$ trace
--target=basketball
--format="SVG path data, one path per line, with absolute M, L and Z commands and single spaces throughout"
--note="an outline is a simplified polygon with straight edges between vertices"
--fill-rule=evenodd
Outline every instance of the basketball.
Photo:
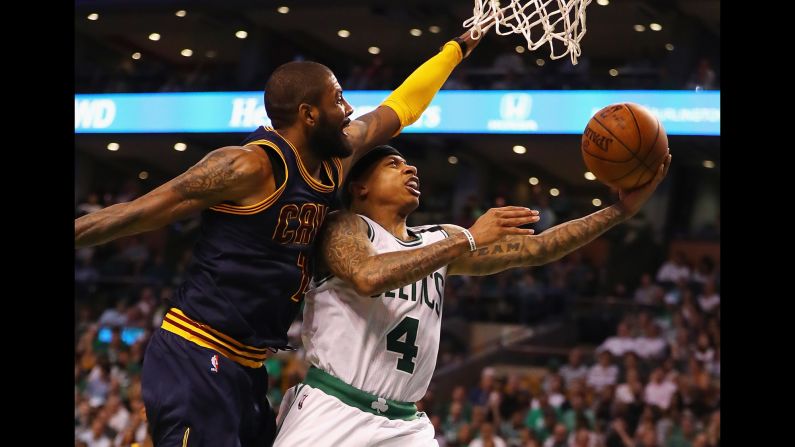
M 589 121 L 582 136 L 581 148 L 584 161 L 589 171 L 593 173 L 598 180 L 609 186 L 620 189 L 632 189 L 643 185 L 653 179 L 660 165 L 667 154 L 668 142 L 666 133 L 658 119 L 642 106 L 632 103 L 620 103 L 605 107 L 597 112 Z

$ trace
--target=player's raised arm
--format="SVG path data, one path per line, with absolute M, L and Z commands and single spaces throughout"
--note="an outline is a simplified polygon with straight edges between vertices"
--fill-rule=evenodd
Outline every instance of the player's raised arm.
M 344 167 L 346 172 L 353 162 L 373 147 L 383 144 L 399 133 L 401 129 L 415 122 L 428 106 L 454 69 L 479 43 L 482 35 L 477 40 L 470 38 L 470 32 L 466 31 L 461 36 L 446 43 L 438 54 L 427 61 L 418 68 L 374 110 L 359 117 L 351 122 L 347 133 L 353 147 L 354 152 L 352 156 L 344 160 Z M 461 50 L 465 48 L 467 53 Z
M 410 250 L 378 254 L 368 238 L 367 224 L 356 214 L 345 211 L 329 214 L 321 236 L 320 247 L 322 264 L 329 272 L 351 284 L 359 294 L 367 296 L 398 288 L 422 279 L 470 250 L 471 244 L 463 230 L 452 236 L 424 247 Z M 489 244 L 506 235 L 523 235 L 532 234 L 533 230 L 517 228 L 518 226 L 539 221 L 538 212 L 520 207 L 492 208 L 472 226 L 470 235 L 475 243 Z
M 273 175 L 267 157 L 261 157 L 247 147 L 224 147 L 211 152 L 195 165 L 179 176 L 133 201 L 113 205 L 75 220 L 75 247 L 79 248 L 99 244 L 122 237 L 153 230 L 225 201 L 238 201 L 265 190 L 266 181 Z
M 448 274 L 469 275 L 490 275 L 510 268 L 542 265 L 556 260 L 589 243 L 612 227 L 636 214 L 652 194 L 658 185 L 667 174 L 671 159 L 670 153 L 661 165 L 654 179 L 644 186 L 631 191 L 619 191 L 620 199 L 616 204 L 584 217 L 555 226 L 536 236 L 522 236 L 510 235 L 493 244 L 479 248 L 475 251 L 454 261 L 448 268 Z M 442 226 L 451 233 L 461 232 L 462 228 L 452 225 Z

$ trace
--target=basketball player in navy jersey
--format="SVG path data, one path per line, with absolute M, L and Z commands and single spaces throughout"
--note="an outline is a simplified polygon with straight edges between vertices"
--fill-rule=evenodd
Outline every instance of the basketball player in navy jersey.
M 438 54 L 424 63 L 377 108 L 353 121 L 349 118 L 353 111 L 332 71 L 315 62 L 290 62 L 275 69 L 265 86 L 265 108 L 274 128 L 260 127 L 245 139 L 242 146 L 223 147 L 213 151 L 186 172 L 132 202 L 117 204 L 75 220 L 75 247 L 80 248 L 155 229 L 200 211 L 203 219 L 186 280 L 176 292 L 170 309 L 147 347 L 142 374 L 143 395 L 152 436 L 155 446 L 264 446 L 272 444 L 276 421 L 266 398 L 267 374 L 262 362 L 275 350 L 287 348 L 287 330 L 296 314 L 309 281 L 310 255 L 316 236 L 351 163 L 372 148 L 383 143 L 417 120 L 457 64 L 479 43 L 466 33 L 444 45 Z

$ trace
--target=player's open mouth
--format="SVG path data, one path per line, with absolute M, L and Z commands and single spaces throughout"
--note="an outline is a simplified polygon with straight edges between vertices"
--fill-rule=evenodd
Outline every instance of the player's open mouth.
M 419 190 L 419 180 L 416 176 L 412 176 L 405 184 L 406 188 L 408 189 L 410 193 L 416 196 L 420 196 L 421 194 Z
M 346 130 L 350 124 L 351 121 L 348 117 L 343 123 L 342 129 L 341 130 L 342 134 L 346 136 L 348 135 L 346 131 Z

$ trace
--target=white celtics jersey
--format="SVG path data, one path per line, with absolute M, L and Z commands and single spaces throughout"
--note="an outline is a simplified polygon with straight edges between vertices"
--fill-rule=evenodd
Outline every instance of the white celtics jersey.
M 358 389 L 389 399 L 406 402 L 416 402 L 424 396 L 435 369 L 440 338 L 442 303 L 447 268 L 443 267 L 417 282 L 371 297 L 359 295 L 352 286 L 334 276 L 314 282 L 305 296 L 304 319 L 302 329 L 302 339 L 310 363 Z M 361 216 L 368 225 L 368 235 L 378 253 L 406 251 L 431 244 L 447 237 L 447 233 L 439 226 L 409 227 L 409 235 L 416 235 L 416 240 L 409 242 L 400 241 L 371 219 Z

